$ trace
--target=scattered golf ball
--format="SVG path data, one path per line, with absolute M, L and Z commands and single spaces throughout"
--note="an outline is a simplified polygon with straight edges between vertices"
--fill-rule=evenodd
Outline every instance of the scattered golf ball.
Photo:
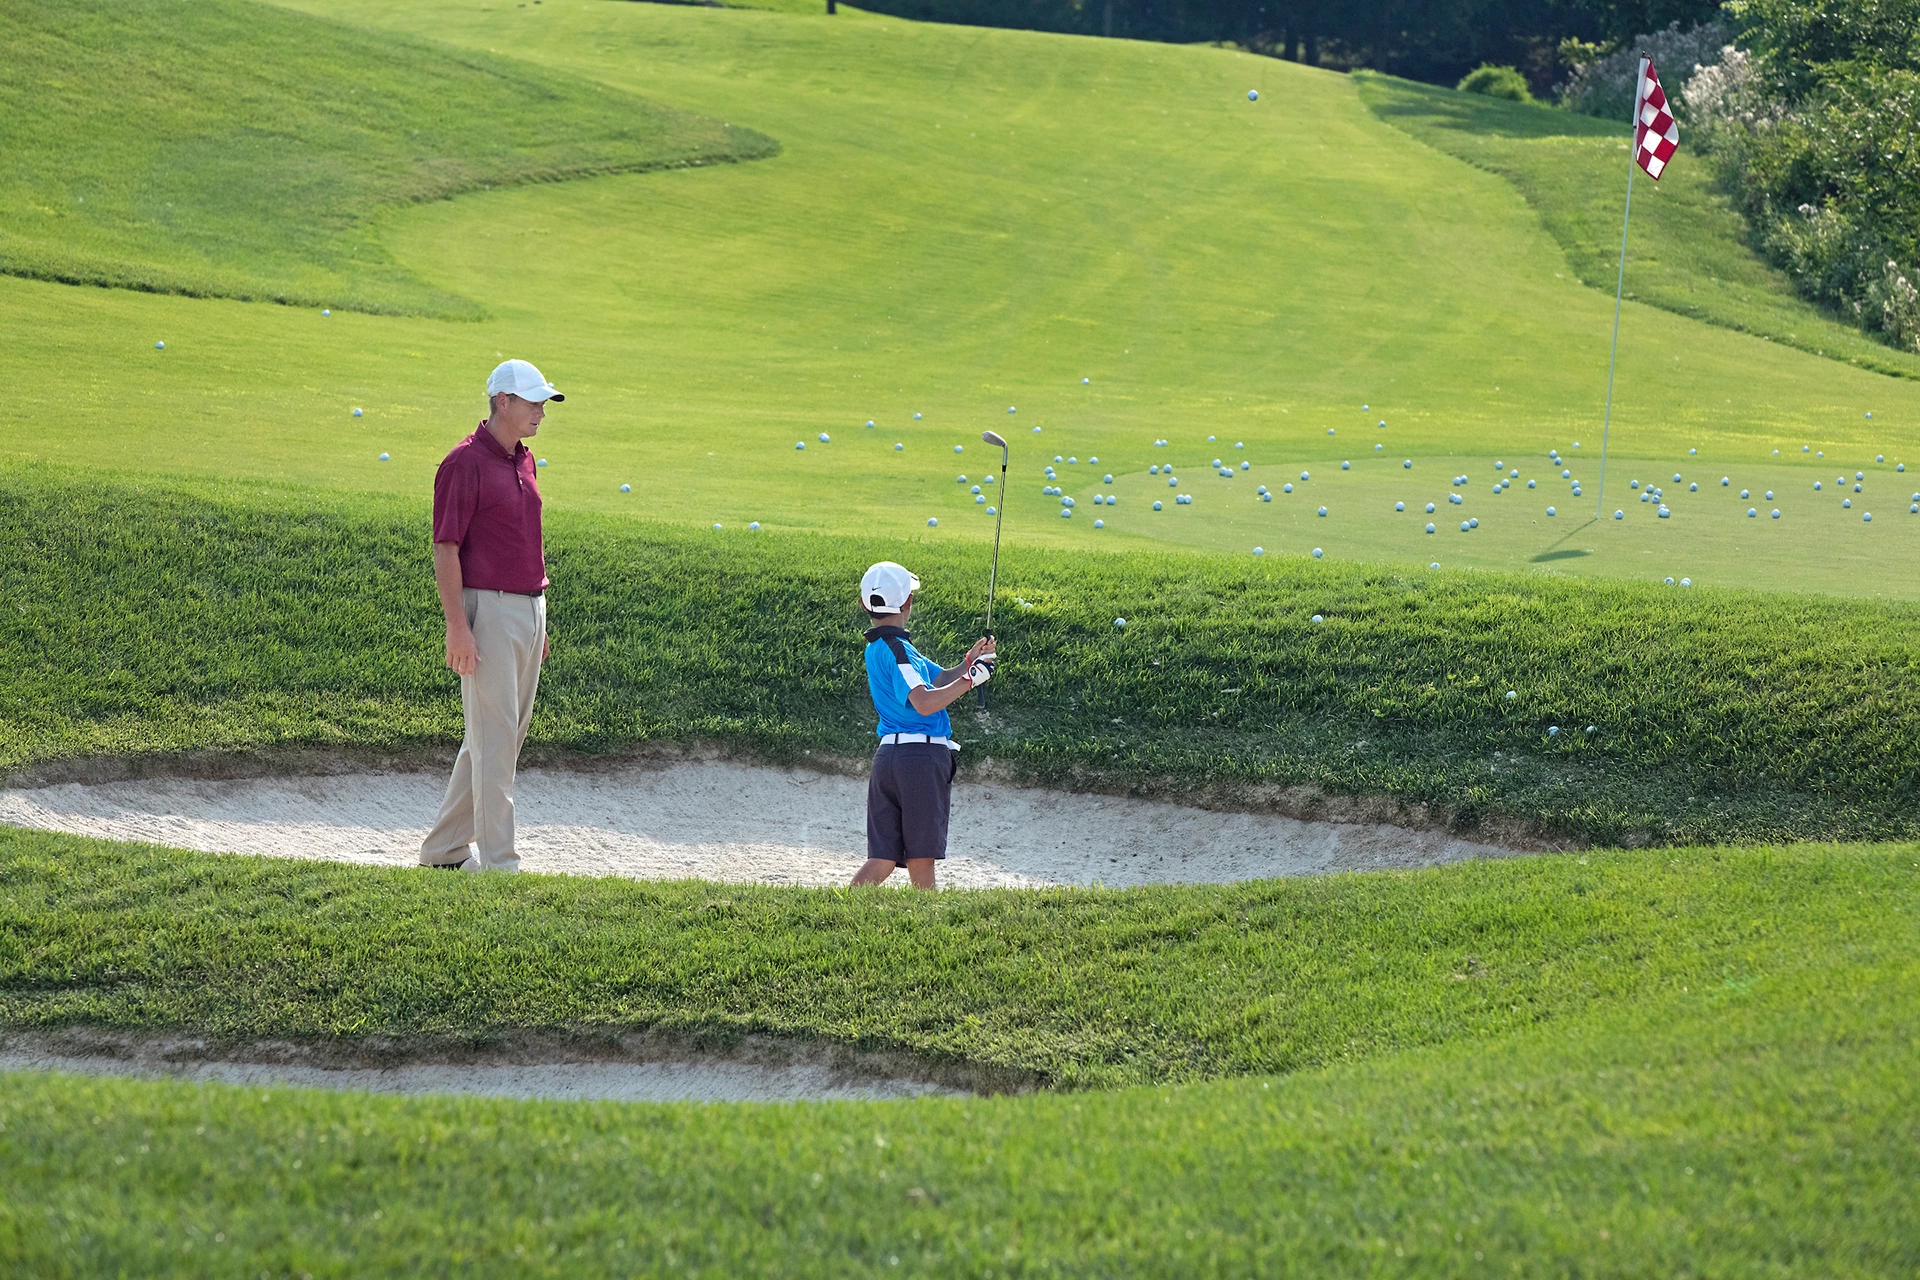
M 163 350 L 165 347 L 164 341 L 156 341 L 155 345 L 155 349 L 159 349 Z
M 1663 580 L 1665 585 L 1675 585 L 1675 579 L 1671 577 L 1667 577 Z
M 1169 488 L 1177 486 L 1177 477 L 1169 476 L 1168 481 Z
M 379 455 L 379 460 L 384 462 L 390 460 L 390 454 L 384 452 Z
M 1425 525 L 1425 532 L 1431 534 L 1436 532 L 1436 527 L 1432 522 Z
M 902 451 L 904 447 L 903 443 L 897 442 L 893 447 L 895 451 Z
M 1245 471 L 1250 470 L 1250 462 L 1248 462 L 1243 460 L 1240 466 L 1240 471 Z
M 1259 96 L 1257 90 L 1249 90 L 1247 96 L 1249 101 L 1257 101 Z
M 1407 459 L 1403 461 L 1403 469 L 1411 469 L 1413 464 L 1411 459 Z
M 990 505 L 986 509 L 986 514 L 993 515 L 997 515 L 997 511 L 995 507 Z
M 1749 508 L 1746 515 L 1750 518 L 1757 518 L 1757 509 L 1753 508 Z
M 1813 488 L 1817 491 L 1821 490 L 1822 486 L 1821 482 L 1817 481 L 1813 484 Z
M 1324 518 L 1327 514 L 1327 508 L 1323 506 L 1317 509 L 1317 515 Z
M 1013 414 L 1017 411 L 1015 406 L 1009 406 L 1007 411 L 1009 414 Z
M 1471 528 L 1477 528 L 1479 524 L 1478 518 L 1471 518 L 1468 523 Z
M 819 442 L 824 443 L 831 442 L 828 433 L 823 432 L 818 435 Z
M 1550 506 L 1546 510 L 1546 515 L 1553 518 L 1557 513 L 1555 508 Z
M 1317 547 L 1312 550 L 1312 556 L 1315 558 L 1322 558 L 1323 554 L 1322 549 Z
M 1773 500 L 1774 496 L 1774 491 L 1767 491 L 1764 496 L 1769 501 Z
M 623 483 L 618 490 L 622 493 L 631 493 L 631 484 Z
M 915 412 L 913 415 L 913 420 L 921 420 L 923 415 L 919 412 Z M 870 422 L 869 425 L 873 425 Z
M 1323 615 L 1316 614 L 1312 616 L 1311 621 L 1316 624 L 1324 623 Z M 1319 555 L 1319 551 L 1315 551 L 1315 556 Z
M 1283 485 L 1283 492 L 1289 494 L 1293 492 L 1293 486 L 1290 482 Z
M 1253 554 L 1257 556 L 1264 555 L 1264 548 L 1257 546 L 1253 550 Z
M 981 486 L 977 485 L 971 486 L 970 492 L 977 495 L 981 493 Z M 965 478 L 963 475 L 960 479 L 964 482 Z
M 1689 456 L 1697 455 L 1697 448 L 1689 448 Z
M 330 309 L 323 309 L 322 313 L 323 317 L 330 317 L 331 313 Z
M 1032 430 L 1032 434 L 1041 434 L 1043 429 L 1039 426 L 1035 426 Z
M 1429 567 L 1433 570 L 1437 570 L 1441 567 L 1439 562 L 1431 562 Z
M 1429 502 L 1425 508 L 1426 512 L 1430 514 L 1434 513 L 1436 510 L 1436 504 Z
M 954 445 L 954 451 L 957 455 L 964 451 L 964 445 Z
M 1691 578 L 1682 578 L 1679 584 L 1683 587 L 1692 587 Z
M 1350 470 L 1351 465 L 1349 461 L 1343 461 L 1341 465 L 1341 470 Z
M 759 522 L 750 522 L 748 527 L 750 531 L 758 532 L 761 527 Z
M 1698 492 L 1698 485 L 1696 481 L 1689 484 L 1689 492 Z
M 1533 489 L 1537 487 L 1537 482 L 1531 479 L 1527 481 L 1527 489 Z
M 927 523 L 928 527 L 937 527 L 938 523 L 937 518 L 928 518 Z
M 1097 529 L 1104 529 L 1104 520 L 1095 519 L 1094 526 Z
M 1871 522 L 1872 518 L 1872 514 L 1869 512 L 1863 513 L 1863 522 Z
M 1113 621 L 1116 628 L 1124 629 L 1127 624 L 1127 620 L 1123 617 L 1118 617 Z
M 1395 512 L 1404 512 L 1405 508 L 1404 502 L 1396 502 L 1395 507 Z
M 1261 501 L 1270 503 L 1272 499 L 1272 494 L 1269 492 L 1263 492 L 1259 494 Z
M 795 448 L 802 451 L 804 450 L 806 446 L 804 441 L 796 441 Z
M 1301 481 L 1306 481 L 1310 479 L 1310 475 L 1308 471 L 1303 471 L 1300 476 Z
M 1114 480 L 1114 476 L 1109 473 L 1104 476 L 1104 483 L 1112 483 Z
M 541 458 L 537 460 L 537 467 L 544 467 L 548 465 L 547 459 Z
M 1335 429 L 1331 428 L 1327 428 L 1327 434 L 1331 436 L 1335 435 Z
M 716 531 L 722 530 L 723 526 L 719 523 L 716 523 L 711 527 Z
M 1771 518 L 1778 520 L 1781 515 L 1780 511 L 1777 509 L 1773 509 L 1771 513 Z
M 976 504 L 984 504 L 986 500 L 984 496 L 976 493 L 974 500 Z
M 1153 511 L 1158 511 L 1162 510 L 1162 503 L 1157 500 L 1152 505 Z
M 1518 695 L 1516 690 L 1509 690 L 1506 694 L 1506 699 L 1510 701 L 1517 700 Z
M 1082 381 L 1083 385 L 1090 385 L 1090 378 L 1083 377 Z
M 1070 518 L 1073 513 L 1072 509 L 1068 507 L 1062 507 L 1060 512 L 1061 518 Z
M 1466 521 L 1462 521 L 1460 525 L 1460 531 L 1465 532 L 1470 530 L 1470 524 Z

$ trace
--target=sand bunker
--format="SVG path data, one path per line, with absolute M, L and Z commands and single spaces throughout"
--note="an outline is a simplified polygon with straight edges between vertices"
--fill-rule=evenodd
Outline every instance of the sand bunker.
M 521 774 L 516 803 L 522 869 L 536 872 L 811 885 L 844 884 L 864 858 L 864 779 L 727 762 L 687 762 L 595 772 L 529 770 Z M 947 887 L 1216 883 L 1351 870 L 1429 866 L 1512 852 L 1446 835 L 1377 824 L 1310 822 L 1275 816 L 1223 813 L 1146 800 L 1022 788 L 996 783 L 960 783 L 955 790 L 952 841 L 940 878 Z M 191 849 L 391 865 L 411 865 L 441 800 L 444 778 L 436 774 L 363 774 L 213 781 L 149 780 L 0 791 L 0 823 Z
M 932 1095 L 963 1096 L 964 1090 L 845 1063 L 833 1066 L 819 1061 L 755 1062 L 714 1056 L 652 1061 L 540 1060 L 545 1055 L 518 1051 L 463 1061 L 427 1054 L 430 1060 L 377 1065 L 315 1061 L 297 1045 L 265 1045 L 246 1056 L 211 1056 L 202 1041 L 175 1037 L 112 1037 L 112 1042 L 89 1047 L 25 1033 L 0 1040 L 0 1072 L 36 1070 L 145 1079 L 176 1079 L 258 1087 L 289 1086 L 404 1095 L 464 1095 L 554 1100 L 777 1102 L 902 1099 Z

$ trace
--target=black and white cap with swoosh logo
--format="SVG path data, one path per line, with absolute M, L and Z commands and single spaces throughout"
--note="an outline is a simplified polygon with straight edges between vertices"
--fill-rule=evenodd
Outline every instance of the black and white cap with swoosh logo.
M 875 613 L 898 613 L 905 605 L 907 600 L 921 585 L 919 578 L 899 563 L 884 561 L 872 565 L 863 576 L 860 587 L 860 597 L 862 608 Z

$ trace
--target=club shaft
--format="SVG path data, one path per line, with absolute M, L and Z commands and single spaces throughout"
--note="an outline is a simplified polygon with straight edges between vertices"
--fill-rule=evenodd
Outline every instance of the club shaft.
M 996 523 L 994 549 L 991 563 L 989 589 L 987 602 L 985 631 L 988 636 L 992 635 L 994 598 L 997 591 L 997 568 L 1000 549 L 1001 530 L 1006 502 L 1008 462 L 1006 451 L 1003 446 L 1003 458 L 1001 482 L 996 509 Z M 979 692 L 980 709 L 984 711 L 988 709 L 988 692 L 983 687 Z

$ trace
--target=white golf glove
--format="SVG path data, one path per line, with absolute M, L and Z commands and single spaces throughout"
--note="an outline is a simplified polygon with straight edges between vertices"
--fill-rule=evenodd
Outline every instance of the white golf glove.
M 992 674 L 992 663 L 990 655 L 983 655 L 968 669 L 967 676 L 970 687 L 976 688 L 988 682 Z

